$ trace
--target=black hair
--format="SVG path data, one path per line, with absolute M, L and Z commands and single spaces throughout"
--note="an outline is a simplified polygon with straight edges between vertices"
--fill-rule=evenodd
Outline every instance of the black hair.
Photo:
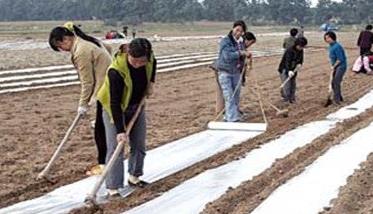
M 366 26 L 366 30 L 372 30 L 373 28 L 373 26 L 370 24 Z
M 246 32 L 243 37 L 244 40 L 248 40 L 248 41 L 252 40 L 256 41 L 256 39 L 255 35 L 251 32 Z
M 308 42 L 308 41 L 305 37 L 301 37 L 299 38 L 298 38 L 295 40 L 294 47 L 300 45 L 298 46 L 303 47 L 307 46 Z
M 57 42 L 62 42 L 64 37 L 67 36 L 73 37 L 75 35 L 87 41 L 91 42 L 96 45 L 96 46 L 101 47 L 101 45 L 99 41 L 95 38 L 86 34 L 78 27 L 74 25 L 73 26 L 73 31 L 70 31 L 68 28 L 60 26 L 59 27 L 55 27 L 51 32 L 49 36 L 49 44 L 52 49 L 56 51 L 59 51 L 59 48 L 57 46 Z
M 239 21 L 235 21 L 233 24 L 233 28 L 238 27 L 236 26 L 241 26 L 244 32 L 246 32 L 247 27 L 246 26 L 245 22 L 242 20 L 237 20 Z
M 152 52 L 152 46 L 148 39 L 142 38 L 135 38 L 137 39 L 133 39 L 128 46 L 128 54 L 135 58 L 144 57 L 144 56 L 147 57 L 148 60 L 150 60 Z
M 295 37 L 298 33 L 298 29 L 296 28 L 292 28 L 290 31 L 290 35 L 293 37 Z
M 324 39 L 325 41 L 325 37 L 328 36 L 334 41 L 338 40 L 337 39 L 337 35 L 334 33 L 335 32 L 329 31 L 324 34 Z

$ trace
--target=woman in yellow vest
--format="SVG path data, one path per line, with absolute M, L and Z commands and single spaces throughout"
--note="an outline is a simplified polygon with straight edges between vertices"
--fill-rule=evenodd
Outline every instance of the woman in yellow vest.
M 111 63 L 111 48 L 105 45 L 97 39 L 86 34 L 78 27 L 71 22 L 67 22 L 64 26 L 60 26 L 53 29 L 50 34 L 49 43 L 52 49 L 56 51 L 63 51 L 71 53 L 71 60 L 77 70 L 81 84 L 80 100 L 77 112 L 83 116 L 87 113 L 88 107 L 96 102 L 97 109 L 96 110 L 95 133 L 95 140 L 98 152 L 98 165 L 93 167 L 87 174 L 101 174 L 102 171 L 105 164 L 106 148 L 105 130 L 102 118 L 102 107 L 100 103 L 95 100 L 96 95 L 103 82 L 107 69 Z
M 141 111 L 129 135 L 126 135 L 125 125 L 127 125 L 135 113 L 143 97 L 151 95 L 156 73 L 156 61 L 153 56 L 151 43 L 147 39 L 141 38 L 136 38 L 127 46 L 121 49 L 115 56 L 112 63 L 109 68 L 103 85 L 99 91 L 97 98 L 104 108 L 103 116 L 105 127 L 107 147 L 107 151 L 106 160 L 109 161 L 117 145 L 117 142 L 129 142 L 130 148 L 130 152 L 128 160 L 128 172 L 129 172 L 128 185 L 136 187 L 143 187 L 148 184 L 138 178 L 143 175 L 143 170 L 145 154 L 146 123 L 144 107 L 142 107 Z M 124 180 L 123 151 L 115 162 L 106 179 L 106 186 L 110 196 L 120 195 L 118 189 L 123 188 Z

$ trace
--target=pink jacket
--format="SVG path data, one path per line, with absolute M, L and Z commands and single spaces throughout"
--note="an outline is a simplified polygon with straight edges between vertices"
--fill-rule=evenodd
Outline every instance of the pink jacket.
M 352 71 L 357 72 L 359 72 L 362 66 L 364 65 L 364 69 L 368 72 L 372 72 L 372 70 L 369 65 L 371 61 L 372 62 L 373 61 L 373 57 L 371 56 L 367 57 L 369 56 L 364 56 L 364 57 L 359 56 L 356 60 L 352 68 Z M 362 63 L 362 59 L 363 57 L 363 62 Z

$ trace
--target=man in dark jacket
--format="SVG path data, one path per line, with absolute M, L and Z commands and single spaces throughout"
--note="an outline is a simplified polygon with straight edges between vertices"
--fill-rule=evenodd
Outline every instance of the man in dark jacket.
M 306 46 L 308 42 L 305 37 L 301 37 L 296 39 L 294 45 L 286 50 L 283 56 L 280 64 L 278 69 L 282 83 L 285 83 L 281 91 L 281 95 L 283 98 L 284 102 L 295 103 L 296 81 L 296 77 L 302 66 L 304 53 L 303 50 Z
M 372 31 L 373 27 L 372 25 L 367 25 L 365 30 L 361 32 L 358 39 L 357 44 L 360 48 L 360 55 L 362 56 L 366 54 L 369 54 L 371 50 L 373 42 L 373 35 Z

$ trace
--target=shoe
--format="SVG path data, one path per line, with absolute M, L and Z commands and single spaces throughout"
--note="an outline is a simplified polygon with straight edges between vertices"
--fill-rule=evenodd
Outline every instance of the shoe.
M 324 107 L 327 107 L 333 104 L 333 101 L 329 98 L 325 104 L 324 103 Z
M 143 188 L 149 184 L 148 182 L 140 180 L 138 177 L 131 175 L 130 175 L 128 179 L 128 185 L 132 187 L 138 187 Z
M 149 183 L 142 180 L 138 180 L 137 182 L 131 182 L 128 178 L 128 182 L 129 186 L 134 187 L 142 188 L 146 187 Z
M 95 175 L 101 175 L 103 172 L 105 165 L 101 164 L 100 165 L 96 165 L 91 168 L 91 169 L 86 172 L 86 175 L 92 176 Z
M 121 196 L 119 190 L 117 189 L 108 189 L 107 192 L 109 197 L 112 198 L 120 197 Z

